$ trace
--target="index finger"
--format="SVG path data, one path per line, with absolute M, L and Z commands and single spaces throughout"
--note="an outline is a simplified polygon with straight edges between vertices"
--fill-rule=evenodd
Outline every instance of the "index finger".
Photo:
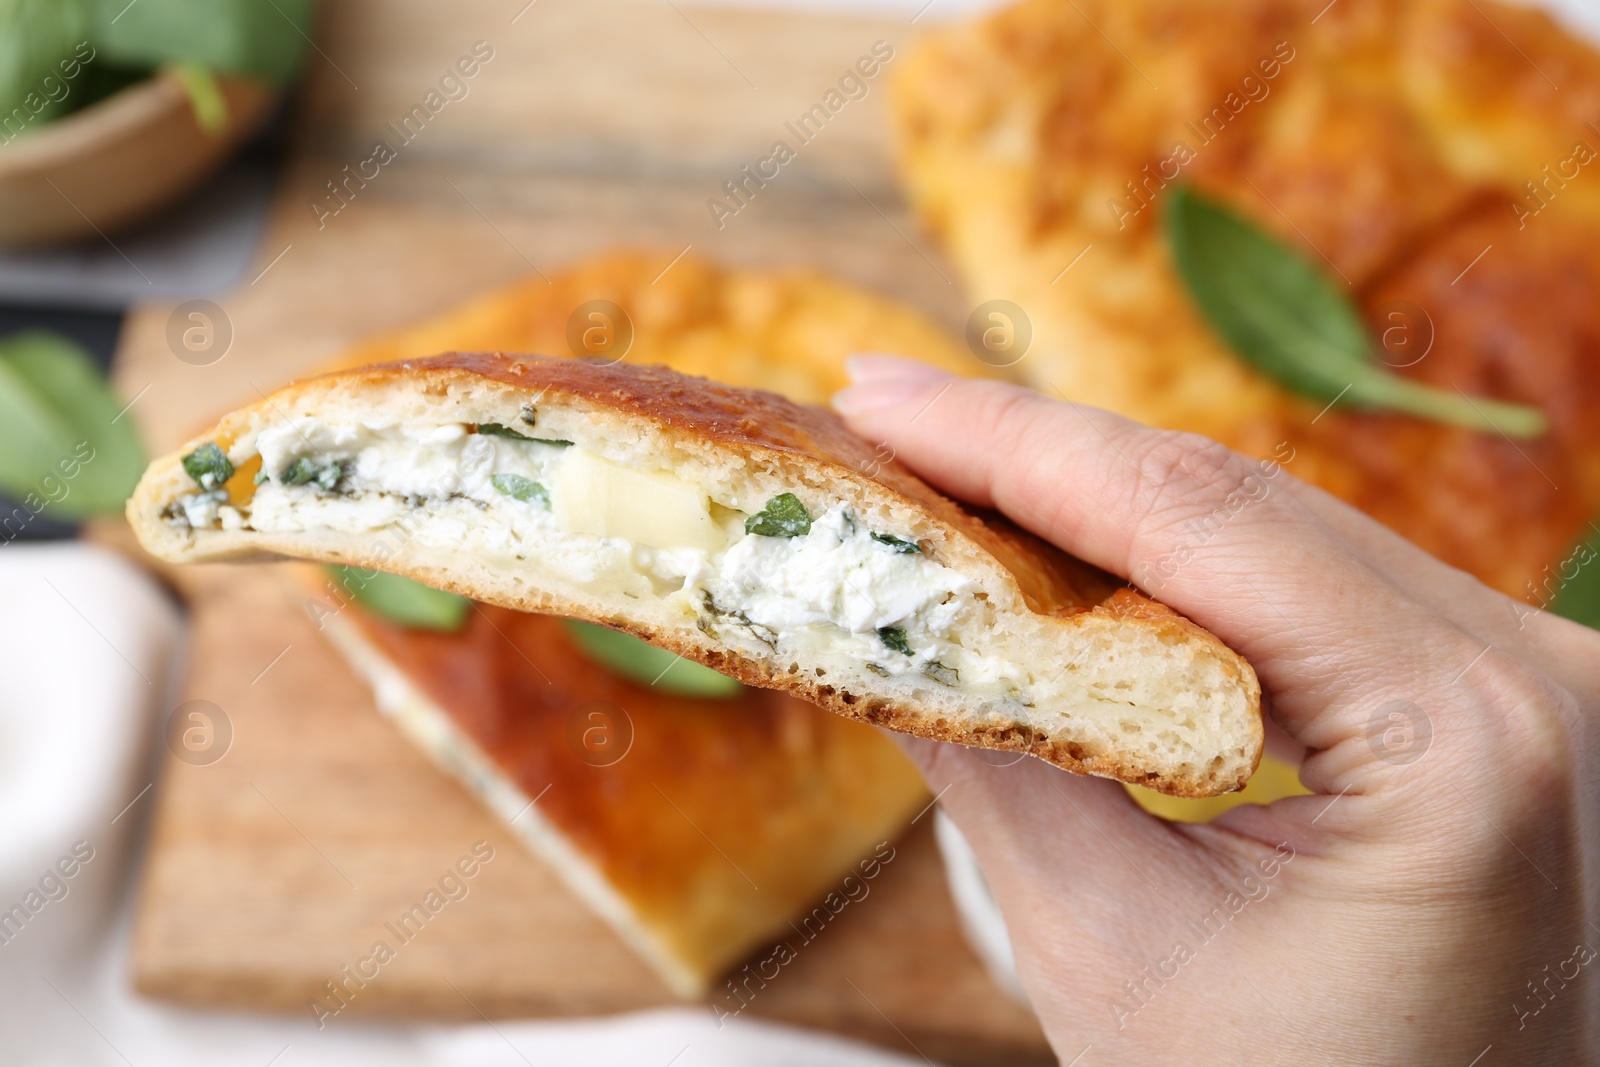
M 841 393 L 835 405 L 857 432 L 893 447 L 899 459 L 946 493 L 978 505 L 995 507 L 1026 528 L 1093 564 L 1126 578 L 1217 634 L 1251 661 L 1274 696 L 1274 711 L 1287 730 L 1302 744 L 1321 750 L 1358 733 L 1376 705 L 1391 699 L 1416 700 L 1420 689 L 1441 689 L 1479 653 L 1482 645 L 1405 594 L 1357 557 L 1346 541 L 1297 497 L 1274 486 L 1290 476 L 1273 464 L 1252 462 L 1203 437 L 1148 428 L 1111 413 L 1049 398 L 1005 383 L 955 378 L 896 359 L 890 373 Z

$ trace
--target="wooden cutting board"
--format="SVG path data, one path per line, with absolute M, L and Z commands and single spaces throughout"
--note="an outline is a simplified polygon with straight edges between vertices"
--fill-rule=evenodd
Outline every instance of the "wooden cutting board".
M 720 230 L 705 204 L 742 165 L 755 162 L 880 39 L 901 53 L 913 31 L 907 22 L 590 0 L 349 0 L 328 4 L 295 123 L 294 150 L 252 278 L 199 311 L 214 328 L 211 352 L 182 348 L 193 307 L 145 306 L 129 317 L 117 365 L 118 383 L 153 450 L 171 449 L 216 413 L 313 368 L 362 336 L 422 318 L 487 288 L 618 245 L 659 247 L 664 271 L 683 248 L 738 265 L 812 265 L 915 302 L 957 328 L 966 315 L 950 271 L 906 217 L 889 165 L 881 74 Z M 308 1001 L 351 965 L 479 840 L 496 851 L 469 886 L 327 1025 L 380 1016 L 416 1019 L 586 1015 L 670 1003 L 653 975 L 489 815 L 379 718 L 370 695 L 309 624 L 294 586 L 270 567 L 191 568 L 173 577 L 192 605 L 195 638 L 183 700 L 206 700 L 232 736 L 220 760 L 168 757 L 159 788 L 135 934 L 134 983 L 145 994 L 191 1004 L 300 1013 L 312 1025 Z M 957 1061 L 1035 1061 L 1049 1056 L 1035 1021 L 994 987 L 961 937 L 925 816 L 874 886 L 751 1003 L 748 1012 L 859 1036 L 914 1055 Z M 342 181 L 425 95 L 481 40 L 494 55 L 364 186 L 351 181 L 337 215 L 325 183 Z

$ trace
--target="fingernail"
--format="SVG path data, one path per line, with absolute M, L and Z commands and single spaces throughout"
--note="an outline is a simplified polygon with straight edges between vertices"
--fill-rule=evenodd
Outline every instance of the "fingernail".
M 896 406 L 927 392 L 930 382 L 921 380 L 905 379 L 887 379 L 853 385 L 833 395 L 832 406 L 840 415 L 855 416 Z
M 834 409 L 844 415 L 857 415 L 896 406 L 924 393 L 932 386 L 954 377 L 947 372 L 919 361 L 897 356 L 873 353 L 851 355 L 845 362 L 845 368 L 853 384 L 835 395 L 832 401 Z
M 849 356 L 845 362 L 845 370 L 854 384 L 890 379 L 917 380 L 924 384 L 950 377 L 949 373 L 922 362 L 904 357 L 878 353 L 863 353 Z

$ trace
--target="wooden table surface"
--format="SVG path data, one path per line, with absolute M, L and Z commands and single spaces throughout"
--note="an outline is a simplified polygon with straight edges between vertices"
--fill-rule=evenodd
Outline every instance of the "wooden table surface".
M 138 308 L 123 333 L 117 381 L 153 450 L 172 448 L 211 417 L 331 358 L 353 340 L 436 313 L 487 288 L 621 245 L 659 249 L 663 270 L 683 248 L 735 265 L 812 265 L 915 303 L 957 329 L 967 314 L 951 270 L 909 219 L 892 179 L 882 73 L 719 230 L 705 203 L 785 132 L 880 40 L 902 54 L 915 29 L 905 21 L 589 0 L 347 1 L 328 3 L 295 120 L 294 151 L 251 278 L 215 301 L 225 355 L 177 358 L 170 305 Z M 185 698 L 219 706 L 233 731 L 226 757 L 204 766 L 168 759 L 160 785 L 136 931 L 134 981 L 145 994 L 192 1004 L 298 1012 L 313 1026 L 307 1003 L 478 840 L 497 850 L 461 900 L 402 949 L 329 1025 L 355 1018 L 457 1019 L 594 1014 L 666 1004 L 671 998 L 649 971 L 497 822 L 378 717 L 370 695 L 309 624 L 295 587 L 272 567 L 193 568 L 176 579 L 192 605 L 195 637 Z M 920 820 L 866 900 L 848 911 L 749 1006 L 750 1013 L 834 1030 L 935 1059 L 994 1062 L 1048 1057 L 1035 1021 L 994 987 L 961 937 L 926 819 Z M 493 55 L 408 143 L 392 129 L 478 41 Z M 395 153 L 334 215 L 327 185 L 371 156 L 380 139 Z

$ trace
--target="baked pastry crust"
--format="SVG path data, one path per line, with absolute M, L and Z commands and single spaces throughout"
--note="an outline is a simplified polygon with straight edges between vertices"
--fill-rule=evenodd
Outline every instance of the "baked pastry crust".
M 902 166 L 914 207 L 955 259 L 974 300 L 1011 299 L 1032 318 L 1034 347 L 1016 369 L 1037 387 L 1157 425 L 1205 433 L 1247 454 L 1274 457 L 1295 474 L 1349 500 L 1432 553 L 1510 594 L 1548 601 L 1547 567 L 1565 555 L 1600 509 L 1600 373 L 1600 181 L 1589 173 L 1600 154 L 1600 57 L 1539 11 L 1483 0 L 1230 0 L 1026 0 L 977 23 L 938 30 L 896 67 L 893 104 Z M 1197 315 L 1175 272 L 1158 223 L 1167 193 L 1187 182 L 1298 247 L 1351 289 L 1394 372 L 1449 390 L 1535 405 L 1549 417 L 1550 433 L 1531 442 L 1320 404 L 1289 394 L 1236 358 Z
M 434 319 L 358 344 L 328 369 L 428 357 L 447 351 L 521 352 L 559 356 L 588 354 L 569 334 L 575 312 L 595 301 L 606 301 L 625 313 L 632 336 L 624 361 L 636 365 L 659 364 L 736 386 L 774 391 L 802 404 L 822 404 L 849 383 L 844 367 L 847 356 L 862 352 L 891 352 L 910 356 L 954 373 L 973 376 L 994 374 L 946 330 L 909 306 L 812 269 L 730 269 L 691 252 L 674 261 L 679 249 L 616 251 L 588 259 L 546 277 L 533 276 L 474 299 Z
M 751 688 L 725 700 L 682 697 L 624 679 L 590 662 L 569 637 L 560 619 L 482 605 L 456 634 L 402 628 L 353 606 L 326 618 L 327 633 L 375 688 L 383 711 L 440 765 L 485 801 L 596 911 L 614 926 L 680 997 L 702 997 L 716 979 L 746 955 L 791 933 L 791 925 L 930 802 L 920 777 L 887 736 L 777 692 Z M 330 584 L 320 568 L 305 567 L 304 579 L 321 592 Z

